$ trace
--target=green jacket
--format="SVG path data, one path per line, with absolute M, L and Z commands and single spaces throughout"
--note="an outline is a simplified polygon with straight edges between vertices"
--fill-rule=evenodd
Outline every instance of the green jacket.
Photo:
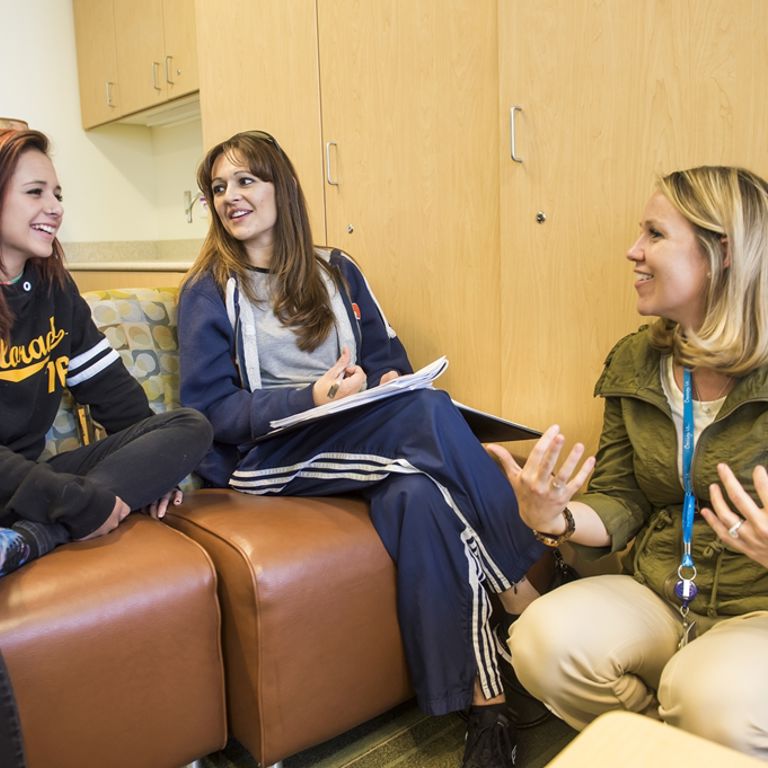
M 611 551 L 621 551 L 634 538 L 634 544 L 624 559 L 625 570 L 660 595 L 678 604 L 671 591 L 681 557 L 681 509 L 684 495 L 677 469 L 677 436 L 660 378 L 660 353 L 649 345 L 647 326 L 617 342 L 606 361 L 604 370 L 596 385 L 594 394 L 605 398 L 605 415 L 595 471 L 586 492 L 577 498 L 597 510 L 611 537 Z M 751 477 L 755 465 L 768 463 L 768 365 L 738 380 L 713 423 L 702 432 L 695 448 L 692 466 L 692 482 L 700 506 L 709 506 L 709 485 L 718 481 L 716 464 L 727 462 L 751 496 L 759 503 Z M 696 583 L 700 590 L 690 610 L 710 616 L 743 614 L 755 610 L 768 610 L 768 570 L 744 555 L 727 549 L 700 515 L 695 516 L 692 551 L 698 573 Z

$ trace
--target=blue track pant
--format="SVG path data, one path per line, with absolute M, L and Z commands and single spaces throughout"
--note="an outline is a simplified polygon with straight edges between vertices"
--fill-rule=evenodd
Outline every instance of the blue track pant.
M 231 477 L 230 486 L 246 493 L 306 496 L 360 492 L 370 501 L 372 521 L 390 555 L 397 563 L 399 621 L 410 672 L 421 709 L 434 715 L 469 707 L 476 676 L 487 698 L 503 693 L 489 621 L 491 610 L 488 591 L 499 593 L 519 581 L 544 550 L 518 516 L 515 496 L 505 477 L 481 446 L 446 393 L 434 390 L 418 390 L 352 410 L 254 446 Z

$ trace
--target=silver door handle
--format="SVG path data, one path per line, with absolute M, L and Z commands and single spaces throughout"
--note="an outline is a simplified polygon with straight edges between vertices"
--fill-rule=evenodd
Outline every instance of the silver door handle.
M 518 106 L 512 106 L 510 109 L 510 155 L 512 160 L 519 163 L 523 162 L 522 158 L 517 154 L 516 141 L 516 126 L 515 115 L 518 111 L 523 112 L 522 107 Z
M 337 148 L 337 143 L 334 141 L 328 141 L 325 148 L 326 170 L 326 180 L 329 185 L 339 186 L 338 180 L 334 180 L 331 176 L 330 157 L 330 150 L 332 146 Z
M 112 88 L 114 83 L 110 81 L 105 81 L 106 91 L 106 104 L 112 108 L 114 105 L 112 92 Z
M 171 77 L 173 56 L 167 55 L 165 58 L 165 75 L 166 83 L 173 85 L 175 84 L 174 81 Z
M 152 76 L 153 88 L 156 90 L 161 91 L 162 89 L 159 82 L 159 71 L 161 66 L 159 62 L 152 62 Z

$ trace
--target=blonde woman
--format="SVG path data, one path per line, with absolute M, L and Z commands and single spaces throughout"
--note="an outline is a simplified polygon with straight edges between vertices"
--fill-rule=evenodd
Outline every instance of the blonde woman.
M 638 312 L 659 318 L 615 345 L 595 389 L 605 401 L 604 424 L 594 472 L 586 493 L 575 496 L 579 486 L 572 454 L 558 465 L 564 439 L 555 425 L 543 435 L 522 469 L 498 446 L 489 448 L 504 465 L 518 498 L 521 516 L 531 528 L 549 533 L 556 542 L 567 530 L 571 540 L 600 552 L 619 551 L 634 542 L 624 560 L 624 574 L 599 576 L 572 583 L 535 601 L 511 628 L 509 641 L 514 667 L 524 685 L 577 730 L 608 709 L 624 709 L 644 713 L 748 753 L 768 758 L 768 704 L 764 693 L 768 673 L 768 479 L 768 261 L 768 186 L 762 178 L 740 168 L 699 167 L 662 177 L 643 212 L 639 236 L 626 255 L 633 268 Z

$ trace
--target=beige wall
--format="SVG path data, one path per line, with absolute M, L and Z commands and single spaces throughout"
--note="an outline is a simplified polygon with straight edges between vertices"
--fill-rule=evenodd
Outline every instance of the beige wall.
M 172 239 L 202 237 L 206 227 L 204 219 L 188 226 L 183 215 L 183 191 L 190 186 L 203 148 L 199 120 L 179 126 L 150 128 L 136 125 L 111 125 L 85 133 L 81 124 L 72 9 L 70 0 L 0 0 L 0 115 L 24 118 L 32 127 L 43 131 L 53 140 L 53 157 L 64 192 L 66 216 L 61 233 L 62 242 Z
M 195 172 L 203 156 L 201 120 L 197 118 L 177 125 L 159 126 L 150 129 L 155 182 L 153 199 L 155 216 L 157 220 L 157 239 L 163 241 L 204 237 L 208 227 L 208 218 L 205 209 L 198 204 L 193 207 L 193 223 L 188 223 L 184 214 L 184 189 L 196 194 Z

